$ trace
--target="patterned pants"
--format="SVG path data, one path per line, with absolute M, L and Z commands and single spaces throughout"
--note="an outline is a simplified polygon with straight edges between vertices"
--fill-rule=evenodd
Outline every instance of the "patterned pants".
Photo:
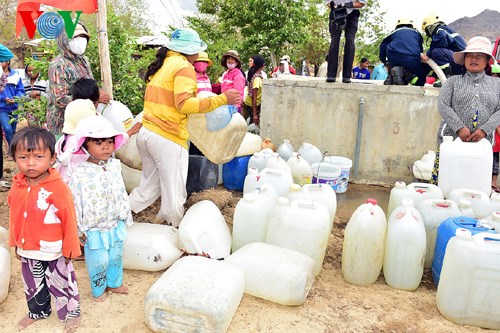
M 65 257 L 62 256 L 54 261 L 43 261 L 32 259 L 22 257 L 22 272 L 24 288 L 29 310 L 28 317 L 36 320 L 46 318 L 51 314 L 51 296 L 54 296 L 56 309 L 59 319 L 63 322 L 70 318 L 74 318 L 80 316 L 80 307 L 78 287 L 72 262 L 65 264 Z

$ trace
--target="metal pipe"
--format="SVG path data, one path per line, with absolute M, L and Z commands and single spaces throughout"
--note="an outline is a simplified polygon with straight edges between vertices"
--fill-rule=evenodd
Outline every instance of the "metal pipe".
M 365 99 L 364 97 L 360 97 L 359 102 L 359 106 L 358 121 L 357 128 L 356 145 L 355 149 L 354 170 L 354 177 L 358 176 L 360 148 L 361 144 L 361 137 L 363 124 L 364 114 Z

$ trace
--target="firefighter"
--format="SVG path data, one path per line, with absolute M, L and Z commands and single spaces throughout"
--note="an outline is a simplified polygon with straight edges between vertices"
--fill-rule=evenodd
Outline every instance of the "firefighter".
M 424 86 L 427 75 L 431 70 L 427 64 L 421 62 L 421 57 L 423 54 L 423 37 L 416 29 L 412 20 L 408 18 L 400 18 L 397 22 L 395 29 L 391 34 L 384 38 L 379 49 L 379 54 L 380 60 L 384 63 L 389 62 L 389 67 L 388 76 L 384 84 L 389 85 L 407 85 L 412 72 L 417 77 L 416 86 Z
M 431 38 L 431 43 L 428 51 L 422 57 L 422 61 L 426 62 L 431 57 L 442 70 L 446 77 L 463 73 L 463 67 L 457 64 L 456 63 L 453 58 L 453 53 L 463 51 L 466 47 L 466 42 L 459 34 L 445 24 L 437 15 L 431 14 L 423 20 L 422 29 L 428 38 Z

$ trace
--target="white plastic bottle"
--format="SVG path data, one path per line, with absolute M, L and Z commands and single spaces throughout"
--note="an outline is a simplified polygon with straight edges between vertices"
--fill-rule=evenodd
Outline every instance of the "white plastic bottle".
M 424 223 L 426 234 L 426 253 L 425 257 L 424 268 L 430 268 L 432 264 L 436 242 L 437 230 L 441 222 L 451 217 L 456 217 L 461 215 L 457 205 L 453 200 L 440 200 L 430 199 L 422 202 L 417 206 L 417 208 L 422 217 Z
M 306 184 L 311 184 L 312 180 L 313 172 L 312 168 L 306 160 L 299 154 L 294 152 L 291 157 L 287 160 L 287 164 L 289 165 L 291 170 L 294 183 L 298 184 L 298 185 L 302 186 Z
M 271 184 L 263 184 L 262 186 L 251 192 L 244 194 L 243 198 L 237 204 L 234 212 L 232 236 L 233 236 L 232 247 L 233 252 L 247 244 L 255 242 L 265 242 L 270 214 L 277 202 L 278 194 Z
M 465 199 L 461 199 L 458 203 L 458 207 L 462 216 L 470 217 L 474 218 L 475 216 L 475 214 L 471 206 L 471 202 L 470 201 Z
M 8 294 L 11 275 L 11 261 L 10 252 L 4 247 L 0 245 L 0 304 L 4 301 Z
M 391 191 L 389 201 L 387 214 L 390 216 L 393 210 L 397 207 L 401 205 L 403 199 L 411 199 L 414 203 L 415 207 L 422 202 L 429 199 L 435 199 L 442 200 L 444 199 L 443 194 L 440 189 L 436 185 L 424 183 L 412 183 L 407 185 L 403 182 L 396 182 L 395 187 Z
M 269 169 L 274 169 L 283 170 L 289 172 L 291 175 L 291 171 L 290 167 L 285 160 L 282 159 L 278 153 L 273 153 L 271 157 L 267 160 L 266 165 L 265 167 Z
M 278 169 L 265 168 L 260 173 L 255 169 L 251 169 L 245 178 L 243 190 L 243 194 L 248 193 L 265 184 L 269 184 L 274 187 L 279 196 L 286 196 L 289 190 L 290 184 L 292 184 L 293 180 L 290 172 L 284 170 Z
M 304 142 L 302 146 L 299 148 L 298 152 L 311 166 L 315 163 L 319 163 L 322 160 L 323 156 L 320 150 L 315 146 L 309 143 Z
M 266 243 L 272 244 L 299 251 L 311 257 L 315 262 L 315 275 L 318 275 L 321 270 L 323 261 L 325 255 L 329 237 L 330 224 L 328 211 L 325 206 L 317 202 L 304 200 L 297 200 L 290 202 L 288 198 L 280 197 L 277 204 L 271 214 L 266 239 Z
M 385 244 L 385 238 L 387 222 L 385 215 L 382 209 L 377 205 L 377 201 L 373 199 L 368 199 L 367 203 L 363 204 L 356 209 L 348 223 L 345 229 L 342 256 L 342 272 L 346 281 L 352 284 L 362 286 L 366 286 L 374 283 L 380 274 L 382 268 Z
M 461 188 L 457 188 L 448 193 L 448 200 L 453 200 L 458 204 L 460 200 L 465 199 L 469 201 L 474 212 L 476 218 L 483 218 L 491 214 L 493 210 L 491 209 L 490 200 L 487 194 L 483 192 L 478 190 Z
M 337 205 L 336 194 L 334 190 L 329 185 L 321 184 L 307 184 L 302 187 L 297 184 L 290 185 L 290 190 L 287 196 L 291 201 L 299 199 L 302 200 L 309 200 L 318 202 L 324 205 L 327 209 L 329 213 L 330 217 L 330 230 L 332 227 L 336 212 Z
M 390 216 L 388 224 L 384 257 L 383 271 L 385 280 L 388 285 L 394 288 L 412 291 L 417 289 L 420 283 L 423 274 L 426 244 L 426 240 L 425 227 L 419 212 L 413 206 L 413 201 L 410 199 L 403 199 L 402 206 L 396 208 Z
M 284 161 L 288 161 L 294 151 L 294 149 L 289 140 L 285 139 L 279 146 L 277 150 L 277 152 Z

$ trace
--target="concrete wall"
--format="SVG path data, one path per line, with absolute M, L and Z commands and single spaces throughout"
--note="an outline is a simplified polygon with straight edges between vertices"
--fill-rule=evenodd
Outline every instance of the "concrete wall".
M 412 164 L 428 150 L 436 150 L 436 133 L 441 119 L 437 108 L 439 89 L 407 86 L 388 86 L 353 83 L 349 84 L 335 83 L 326 83 L 323 78 L 308 78 L 296 77 L 285 79 L 272 79 L 264 80 L 261 120 L 261 137 L 270 137 L 277 146 L 285 139 L 289 139 L 296 151 L 305 142 L 309 142 L 331 155 L 344 156 L 354 160 L 355 156 L 360 98 L 365 99 L 357 175 L 352 168 L 350 181 L 361 183 L 391 185 L 398 180 L 409 182 L 413 181 Z

